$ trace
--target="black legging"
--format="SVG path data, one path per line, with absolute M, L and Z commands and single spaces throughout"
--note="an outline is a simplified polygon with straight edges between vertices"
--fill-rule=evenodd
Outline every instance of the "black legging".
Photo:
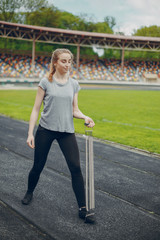
M 78 204 L 79 208 L 85 206 L 85 194 L 83 177 L 81 172 L 79 156 L 79 152 L 77 142 L 74 133 L 59 132 L 55 131 L 48 130 L 44 128 L 39 125 L 39 126 L 36 133 L 35 140 L 34 165 L 29 174 L 28 181 L 28 192 L 33 192 L 38 182 L 41 173 L 43 169 L 46 162 L 48 153 L 50 149 L 52 142 L 56 139 L 63 153 L 70 171 L 72 180 L 72 185 Z

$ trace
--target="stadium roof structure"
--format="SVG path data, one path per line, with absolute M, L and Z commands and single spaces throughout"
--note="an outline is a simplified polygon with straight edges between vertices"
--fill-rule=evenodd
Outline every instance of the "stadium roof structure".
M 14 23 L 7 22 L 3 21 L 0 21 L 0 37 L 31 41 L 52 43 L 55 44 L 60 44 L 76 46 L 89 47 L 96 46 L 102 48 L 123 49 L 127 50 L 154 51 L 160 51 L 160 38 L 156 37 L 151 37 L 129 36 L 117 35 L 111 34 L 79 31 L 62 29 L 58 28 L 44 27 Z
M 35 62 L 35 42 L 43 42 L 55 44 L 59 44 L 77 46 L 77 70 L 78 72 L 79 65 L 80 51 L 80 47 L 87 47 L 106 48 L 117 49 L 122 50 L 121 61 L 121 65 L 122 71 L 124 68 L 124 51 L 127 50 L 153 51 L 160 51 L 160 38 L 154 37 L 127 36 L 110 34 L 102 33 L 91 32 L 72 30 L 56 28 L 27 25 L 23 24 L 0 21 L 0 37 L 5 38 L 9 38 L 13 39 L 22 40 L 32 41 L 32 69 L 34 72 Z

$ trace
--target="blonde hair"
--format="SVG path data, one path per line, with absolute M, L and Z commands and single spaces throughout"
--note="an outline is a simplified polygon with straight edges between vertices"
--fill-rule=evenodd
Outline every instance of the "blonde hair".
M 53 75 L 56 71 L 56 69 L 54 65 L 58 60 L 60 54 L 65 53 L 66 53 L 70 54 L 72 62 L 73 62 L 73 55 L 69 49 L 61 48 L 56 49 L 55 51 L 53 51 L 51 59 L 50 67 L 49 76 L 48 74 L 48 79 L 51 83 L 53 80 Z

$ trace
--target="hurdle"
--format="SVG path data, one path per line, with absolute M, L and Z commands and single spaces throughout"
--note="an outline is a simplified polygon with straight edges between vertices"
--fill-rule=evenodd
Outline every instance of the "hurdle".
M 86 143 L 85 141 L 86 149 L 86 185 L 85 183 L 86 191 L 86 206 L 87 212 L 85 220 L 86 224 L 88 222 L 93 223 L 95 219 L 94 220 L 95 216 L 94 210 L 95 208 L 95 201 L 94 182 L 94 161 L 93 142 L 93 136 L 92 138 L 93 129 L 87 129 L 86 124 L 85 125 L 85 135 Z

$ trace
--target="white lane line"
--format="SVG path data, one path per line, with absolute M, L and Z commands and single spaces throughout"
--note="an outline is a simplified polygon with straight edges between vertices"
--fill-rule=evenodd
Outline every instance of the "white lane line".
M 125 123 L 113 121 L 107 119 L 103 119 L 100 121 L 98 120 L 97 122 L 104 122 L 111 123 L 119 125 L 127 126 L 139 128 L 146 129 L 153 131 L 160 131 L 160 129 L 158 128 L 152 128 L 147 126 L 143 126 L 135 125 L 129 123 Z

